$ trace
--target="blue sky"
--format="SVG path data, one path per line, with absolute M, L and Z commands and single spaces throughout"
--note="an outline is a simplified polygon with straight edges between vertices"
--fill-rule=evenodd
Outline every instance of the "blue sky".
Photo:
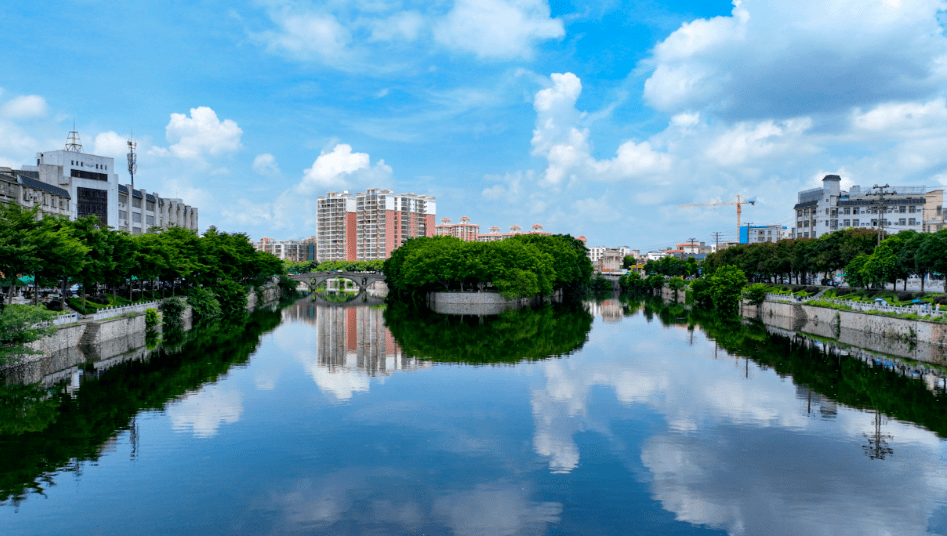
M 480 227 L 543 224 L 548 231 L 587 236 L 589 244 L 654 249 L 695 237 L 708 241 L 715 230 L 736 237 L 734 208 L 677 208 L 681 204 L 732 200 L 738 194 L 758 201 L 744 210 L 744 222 L 791 225 L 796 191 L 818 186 L 824 173 L 840 173 L 844 185 L 881 183 L 938 186 L 947 183 L 947 43 L 943 31 L 945 3 L 931 0 L 761 0 L 696 2 L 549 0 L 396 0 L 116 3 L 89 1 L 3 3 L 0 13 L 14 31 L 0 45 L 0 165 L 17 167 L 31 163 L 37 151 L 61 148 L 74 121 L 87 151 L 117 158 L 117 168 L 124 168 L 124 142 L 133 128 L 140 152 L 137 185 L 199 206 L 202 225 L 274 238 L 302 238 L 315 233 L 314 199 L 325 191 L 382 187 L 437 196 L 437 218 L 469 216 Z

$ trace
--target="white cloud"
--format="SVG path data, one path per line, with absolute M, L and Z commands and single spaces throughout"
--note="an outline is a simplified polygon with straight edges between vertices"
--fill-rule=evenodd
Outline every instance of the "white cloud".
M 16 97 L 5 103 L 0 110 L 0 116 L 10 119 L 29 119 L 42 118 L 46 116 L 48 112 L 48 107 L 44 98 L 37 95 L 31 95 Z
M 425 25 L 425 19 L 418 12 L 412 11 L 405 11 L 393 15 L 385 19 L 380 19 L 376 20 L 371 23 L 372 28 L 371 33 L 370 40 L 375 41 L 392 41 L 396 40 L 413 41 L 419 38 L 421 32 Z
M 550 39 L 557 39 L 566 35 L 562 21 L 550 18 L 549 6 L 545 0 L 457 0 L 451 12 L 435 26 L 434 35 L 436 41 L 456 50 L 472 53 L 481 58 L 526 58 L 531 57 L 535 43 Z
M 357 180 L 365 184 L 378 185 L 387 181 L 391 177 L 392 169 L 380 160 L 372 167 L 368 153 L 353 153 L 350 144 L 337 144 L 330 153 L 323 151 L 310 168 L 306 169 L 301 181 L 294 189 L 298 194 L 306 195 L 321 194 L 328 190 L 346 188 Z
M 859 0 L 824 2 L 789 0 L 735 0 L 731 15 L 691 21 L 684 24 L 654 48 L 653 57 L 642 65 L 654 70 L 645 84 L 644 98 L 653 107 L 671 113 L 705 108 L 733 118 L 784 118 L 819 113 L 846 112 L 850 107 L 923 96 L 941 87 L 946 78 L 942 66 L 947 49 L 947 42 L 935 16 L 944 4 L 939 0 L 905 0 L 901 2 L 866 2 Z
M 232 424 L 238 422 L 243 409 L 242 400 L 242 395 L 236 391 L 225 390 L 213 384 L 198 392 L 189 394 L 174 402 L 168 404 L 166 411 L 171 421 L 173 429 L 177 431 L 191 430 L 194 436 L 200 438 L 207 438 L 215 436 L 221 424 Z
M 119 135 L 113 131 L 108 131 L 97 134 L 94 139 L 93 146 L 93 153 L 102 156 L 108 156 L 116 159 L 116 161 L 125 160 L 128 151 L 127 139 Z
M 278 31 L 267 31 L 258 36 L 266 45 L 268 51 L 305 61 L 319 60 L 331 65 L 344 66 L 348 54 L 347 47 L 352 39 L 351 33 L 332 14 L 308 11 L 304 12 L 295 11 L 287 6 L 271 11 L 271 17 L 278 27 Z
M 241 139 L 242 131 L 234 120 L 226 119 L 221 121 L 214 110 L 208 107 L 197 107 L 190 110 L 190 118 L 186 114 L 172 113 L 169 123 L 166 128 L 166 140 L 172 144 L 168 149 L 158 148 L 153 149 L 154 153 L 163 156 L 169 155 L 184 159 L 200 159 L 207 155 L 214 156 L 224 153 L 237 151 L 242 148 Z
M 261 175 L 269 177 L 275 177 L 280 175 L 280 170 L 275 158 L 272 154 L 264 153 L 256 156 L 252 164 L 253 171 Z

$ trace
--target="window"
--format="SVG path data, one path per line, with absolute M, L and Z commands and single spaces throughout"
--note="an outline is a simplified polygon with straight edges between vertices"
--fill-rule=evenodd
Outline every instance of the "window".
M 141 234 L 141 228 L 139 227 L 133 227 L 132 234 L 138 235 Z
M 99 173 L 88 171 L 90 172 L 74 169 L 70 169 L 70 176 L 74 178 L 80 178 L 87 179 L 104 181 L 108 181 L 108 178 L 106 174 Z
M 905 206 L 899 206 L 898 209 L 899 213 L 906 213 L 907 209 L 907 207 Z
M 859 219 L 854 219 L 852 224 L 854 227 L 858 227 L 859 225 Z
M 851 220 L 845 219 L 847 220 L 843 220 L 843 226 L 845 227 L 849 227 L 851 224 Z
M 88 188 L 77 187 L 77 217 L 81 217 L 89 215 L 93 215 L 97 216 L 101 225 L 108 225 L 108 192 L 104 190 L 100 190 Z
M 133 207 L 136 208 L 141 208 L 141 199 L 136 197 L 133 197 Z
M 128 198 L 127 194 L 120 194 L 119 197 L 119 202 L 125 204 L 127 204 Z
M 915 218 L 911 218 L 908 220 L 908 224 L 911 226 L 913 226 L 917 224 L 916 220 Z
M 146 222 L 149 226 L 153 226 L 154 224 L 154 216 L 149 215 L 147 216 L 146 217 Z
M 140 223 L 141 221 L 141 214 L 136 212 L 133 212 L 132 214 L 133 218 L 133 222 Z
M 147 201 L 146 204 L 146 209 L 149 211 L 154 212 L 155 208 L 155 203 L 152 201 Z
M 904 218 L 899 218 L 898 223 L 898 225 L 902 225 L 900 226 L 906 225 L 906 219 Z
M 916 206 L 910 206 L 908 212 L 911 213 L 916 213 Z
M 849 215 L 851 209 L 849 207 L 845 207 L 843 212 L 845 215 Z

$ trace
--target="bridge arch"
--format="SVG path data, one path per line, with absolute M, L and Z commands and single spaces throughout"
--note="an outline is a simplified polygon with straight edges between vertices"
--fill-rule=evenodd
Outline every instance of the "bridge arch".
M 336 271 L 334 272 L 314 272 L 299 274 L 288 276 L 296 281 L 307 284 L 313 290 L 326 281 L 330 279 L 343 279 L 351 281 L 359 288 L 360 292 L 365 292 L 370 286 L 376 282 L 385 280 L 383 272 L 346 272 Z

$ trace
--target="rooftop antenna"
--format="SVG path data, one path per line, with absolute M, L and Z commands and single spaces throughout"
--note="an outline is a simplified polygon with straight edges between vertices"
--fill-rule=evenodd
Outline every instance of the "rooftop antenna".
M 65 151 L 78 153 L 82 153 L 82 147 L 80 138 L 78 133 L 75 128 L 75 123 L 73 124 L 73 130 L 69 133 L 65 147 Z
M 131 139 L 127 142 L 129 149 L 129 153 L 127 154 L 128 168 L 131 178 L 131 187 L 133 191 L 132 194 L 134 193 L 134 177 L 137 171 L 137 156 L 135 152 L 137 144 Z M 133 139 L 133 134 L 129 137 Z

